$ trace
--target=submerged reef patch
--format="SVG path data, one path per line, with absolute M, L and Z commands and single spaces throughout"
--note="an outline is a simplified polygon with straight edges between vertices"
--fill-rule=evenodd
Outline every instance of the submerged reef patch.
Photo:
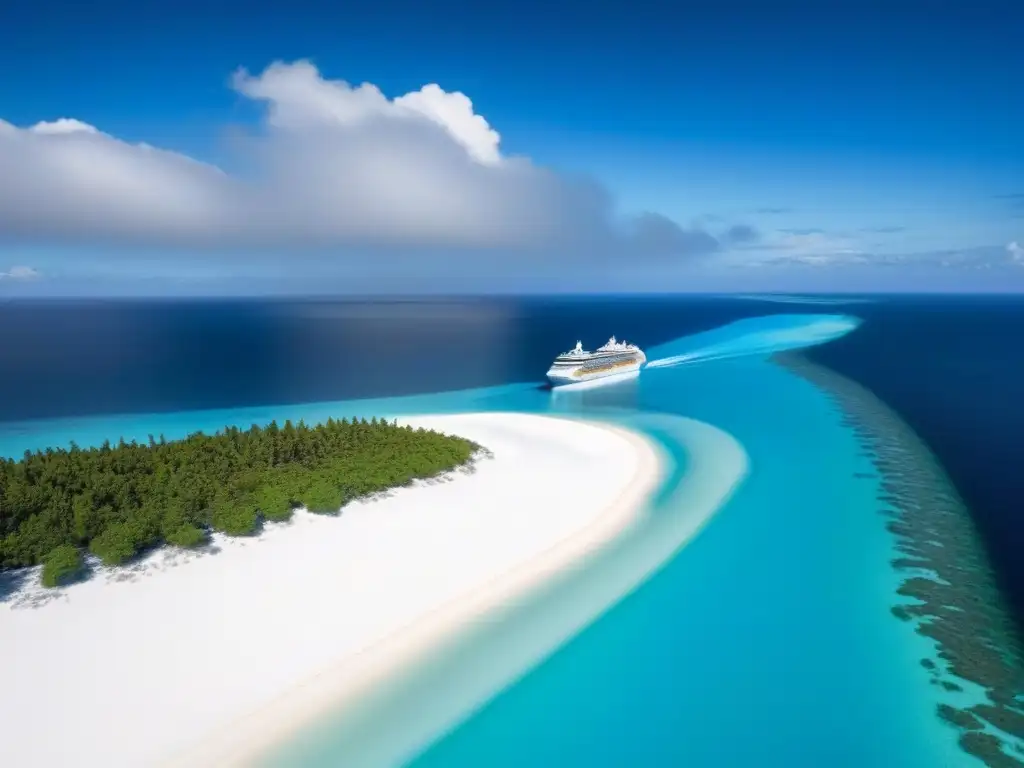
M 1004 600 L 971 515 L 937 458 L 907 424 L 867 388 L 796 353 L 775 354 L 772 360 L 823 390 L 844 413 L 843 422 L 855 432 L 880 475 L 879 509 L 888 519 L 885 525 L 895 538 L 897 555 L 891 565 L 902 578 L 892 610 L 893 616 L 913 626 L 917 633 L 933 641 L 934 655 L 920 661 L 937 690 L 937 716 L 960 732 L 959 743 L 964 750 L 992 768 L 1024 765 L 1024 646 Z

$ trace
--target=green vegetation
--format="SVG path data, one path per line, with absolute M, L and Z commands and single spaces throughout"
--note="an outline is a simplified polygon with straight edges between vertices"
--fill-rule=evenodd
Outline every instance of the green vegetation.
M 70 545 L 61 545 L 48 554 L 44 560 L 41 580 L 44 586 L 51 587 L 56 587 L 74 580 L 83 572 L 84 564 L 80 550 Z
M 188 548 L 204 544 L 211 529 L 234 535 L 254 534 L 265 520 L 286 521 L 297 506 L 331 514 L 356 498 L 445 472 L 467 462 L 477 447 L 465 439 L 374 420 L 331 421 L 315 427 L 287 422 L 243 431 L 232 427 L 211 437 L 198 432 L 180 441 L 149 438 L 148 446 L 122 442 L 84 451 L 78 447 L 25 454 L 21 460 L 0 460 L 0 569 L 43 564 L 43 583 L 53 587 L 77 576 L 82 570 L 82 548 L 86 548 L 108 565 L 122 564 L 144 549 L 165 543 Z

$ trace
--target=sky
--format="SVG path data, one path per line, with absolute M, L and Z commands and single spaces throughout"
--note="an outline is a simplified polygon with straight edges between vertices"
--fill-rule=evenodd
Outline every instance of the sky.
M 606 3 L 304 2 L 12 2 L 0 8 L 0 296 L 318 293 L 756 291 L 1024 291 L 1024 3 L 1003 2 L 826 2 Z

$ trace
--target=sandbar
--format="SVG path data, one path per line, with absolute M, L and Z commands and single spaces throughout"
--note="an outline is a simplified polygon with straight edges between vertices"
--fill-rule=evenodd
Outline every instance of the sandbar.
M 476 462 L 472 474 L 461 473 L 348 505 L 340 516 L 318 516 L 300 510 L 290 523 L 270 525 L 256 538 L 215 540 L 216 554 L 163 549 L 129 568 L 99 570 L 91 579 L 52 593 L 42 605 L 27 607 L 24 594 L 0 603 L 0 654 L 5 666 L 0 692 L 0 764 L 45 766 L 70 764 L 116 766 L 245 764 L 339 701 L 358 696 L 414 655 L 584 558 L 633 524 L 662 476 L 658 448 L 634 432 L 592 422 L 522 414 L 492 413 L 417 417 L 399 421 L 468 437 L 493 454 Z

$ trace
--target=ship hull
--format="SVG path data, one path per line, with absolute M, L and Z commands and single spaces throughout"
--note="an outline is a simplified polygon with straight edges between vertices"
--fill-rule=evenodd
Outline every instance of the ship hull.
M 644 359 L 638 359 L 625 364 L 620 364 L 597 370 L 585 370 L 581 367 L 568 370 L 548 370 L 547 379 L 553 387 L 558 387 L 613 377 L 619 379 L 638 372 L 643 364 Z

